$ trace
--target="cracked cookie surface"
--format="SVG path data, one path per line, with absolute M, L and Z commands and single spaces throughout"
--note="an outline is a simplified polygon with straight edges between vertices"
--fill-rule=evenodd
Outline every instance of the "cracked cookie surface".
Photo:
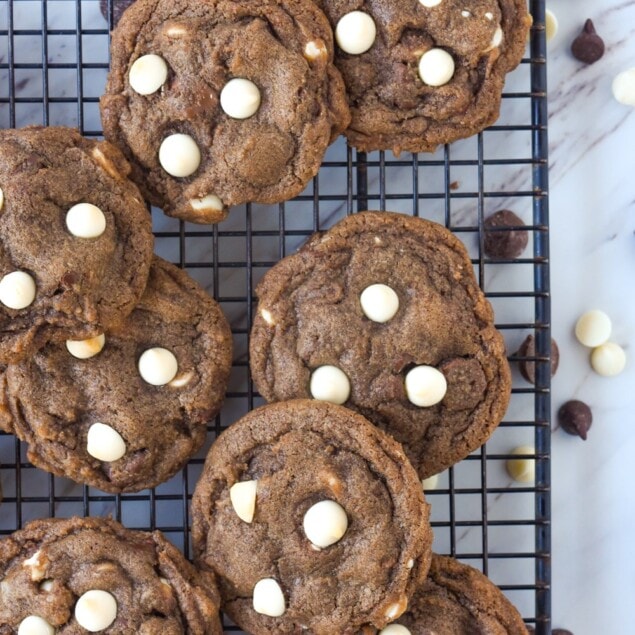
M 248 202 L 273 203 L 287 200 L 300 193 L 318 170 L 328 144 L 347 127 L 350 118 L 342 78 L 333 63 L 332 31 L 324 15 L 310 0 L 137 0 L 125 13 L 113 34 L 111 70 L 101 108 L 105 136 L 124 152 L 133 165 L 133 177 L 151 203 L 161 206 L 168 215 L 200 223 L 217 222 L 225 217 L 228 207 Z M 187 165 L 174 166 L 175 151 L 160 152 L 166 139 L 175 135 L 188 135 L 182 148 Z
M 397 155 L 400 151 L 431 152 L 439 145 L 474 135 L 493 123 L 498 118 L 505 75 L 519 64 L 525 50 L 531 21 L 525 0 L 320 0 L 320 4 L 329 18 L 334 29 L 341 31 L 335 61 L 345 80 L 352 117 L 351 125 L 345 133 L 351 145 L 362 151 L 392 149 Z M 361 53 L 346 53 L 357 36 L 342 18 L 356 12 L 366 14 L 373 21 L 376 34 L 372 37 L 372 28 L 366 44 L 371 47 Z
M 223 401 L 231 364 L 232 341 L 228 324 L 220 308 L 205 291 L 183 271 L 155 256 L 151 270 L 147 289 L 138 306 L 119 329 L 107 332 L 103 342 L 79 343 L 80 349 L 72 355 L 66 345 L 48 345 L 28 360 L 7 367 L 0 377 L 0 427 L 15 434 L 29 444 L 28 457 L 38 467 L 109 492 L 136 491 L 159 484 L 174 475 L 204 443 L 207 422 L 218 412 Z
M 193 498 L 193 543 L 198 564 L 217 573 L 224 609 L 244 630 L 256 634 L 305 632 L 318 635 L 355 633 L 360 626 L 371 623 L 380 628 L 403 612 L 415 587 L 425 577 L 429 564 L 432 535 L 420 482 L 399 445 L 356 413 L 335 405 L 307 400 L 297 400 L 258 408 L 228 428 L 212 446 Z M 324 501 L 343 510 L 346 520 L 328 546 L 317 546 L 308 511 Z M 250 498 L 236 495 L 236 484 L 256 482 Z M 275 592 L 259 594 L 255 587 L 264 579 Z M 252 504 L 250 516 L 243 513 L 245 499 Z
M 88 337 L 118 324 L 131 312 L 144 290 L 152 256 L 153 240 L 149 213 L 138 189 L 127 177 L 130 167 L 120 152 L 110 144 L 84 138 L 75 129 L 30 127 L 21 130 L 0 130 L 0 311 L 0 363 L 15 362 L 32 354 L 49 340 L 63 341 L 69 337 Z M 89 223 L 81 213 L 88 206 L 102 223 Z M 81 216 L 69 224 L 69 212 L 75 207 Z
M 479 571 L 452 558 L 433 554 L 431 567 L 427 580 L 416 590 L 407 612 L 394 622 L 405 627 L 413 635 L 432 633 L 437 635 L 527 635 L 528 632 L 518 611 L 497 587 Z
M 316 235 L 295 254 L 283 259 L 264 275 L 256 290 L 259 302 L 251 333 L 250 358 L 253 381 L 264 398 L 271 402 L 312 396 L 347 405 L 399 440 L 422 479 L 429 477 L 466 457 L 488 439 L 506 412 L 512 382 L 503 339 L 494 326 L 492 308 L 478 286 L 464 245 L 442 226 L 419 218 L 385 212 L 364 212 L 347 217 L 325 233 Z M 388 299 L 362 304 L 362 296 L 373 284 L 388 288 Z M 316 376 L 331 368 L 331 375 L 322 382 Z M 393 314 L 376 315 L 391 307 Z
M 196 570 L 158 530 L 152 533 L 128 530 L 113 520 L 93 518 L 35 520 L 0 542 L 0 635 L 16 634 L 22 621 L 34 622 L 39 629 L 27 631 L 65 635 L 85 633 L 87 620 L 114 618 L 111 623 L 99 631 L 111 635 L 137 633 L 144 635 L 179 635 L 186 632 L 195 635 L 222 635 L 222 629 L 218 614 L 219 598 L 213 575 Z M 80 598 L 93 591 L 92 609 L 82 611 Z

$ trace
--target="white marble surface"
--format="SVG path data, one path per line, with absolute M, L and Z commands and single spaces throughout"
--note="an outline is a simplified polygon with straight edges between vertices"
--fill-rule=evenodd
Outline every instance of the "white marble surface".
M 551 159 L 550 188 L 553 313 L 553 333 L 561 348 L 561 367 L 553 382 L 553 410 L 570 397 L 585 400 L 593 409 L 595 423 L 585 443 L 556 430 L 552 435 L 553 597 L 553 625 L 569 628 L 575 635 L 611 634 L 626 635 L 634 632 L 632 608 L 635 591 L 635 492 L 632 469 L 635 452 L 635 357 L 635 284 L 632 277 L 635 270 L 635 111 L 612 100 L 611 79 L 619 72 L 635 65 L 635 2 L 619 0 L 549 0 L 548 5 L 560 19 L 560 31 L 549 47 L 550 134 Z M 572 331 L 576 318 L 583 311 L 595 307 L 604 309 L 613 319 L 615 341 L 624 346 L 630 358 L 624 374 L 612 379 L 599 377 L 590 370 L 587 351 L 575 342 Z M 585 67 L 572 58 L 567 48 L 586 17 L 591 17 L 607 45 L 605 57 L 593 66 Z
M 596 420 L 586 443 L 555 430 L 552 436 L 553 528 L 553 624 L 581 635 L 633 633 L 629 612 L 635 592 L 635 552 L 632 528 L 635 524 L 635 496 L 630 469 L 635 443 L 633 426 L 635 363 L 629 363 L 623 376 L 607 380 L 591 373 L 587 352 L 575 342 L 571 331 L 578 314 L 589 308 L 603 308 L 614 318 L 614 340 L 633 351 L 635 238 L 634 111 L 613 101 L 609 84 L 616 73 L 635 64 L 635 2 L 622 0 L 549 0 L 560 21 L 560 31 L 549 47 L 551 178 L 550 188 L 552 259 L 553 333 L 561 349 L 561 367 L 553 382 L 553 410 L 570 397 L 588 401 Z M 533 518 L 533 493 L 517 493 L 500 460 L 488 459 L 484 484 L 477 452 L 476 459 L 464 462 L 453 471 L 456 488 L 501 488 L 495 495 L 458 494 L 455 518 L 466 523 L 450 535 L 446 474 L 441 477 L 439 491 L 430 497 L 437 526 L 435 549 L 448 552 L 453 546 L 474 566 L 484 565 L 477 556 L 483 549 L 481 527 L 468 524 L 481 519 L 484 506 L 491 521 Z M 506 206 L 531 221 L 531 198 L 499 195 L 503 192 L 531 190 L 531 166 L 484 166 L 484 214 Z M 244 268 L 221 268 L 217 288 L 209 268 L 189 269 L 209 290 L 229 299 L 223 304 L 235 327 L 246 329 L 244 293 L 248 274 Z M 451 222 L 460 229 L 476 224 L 477 170 L 471 165 L 451 165 L 451 180 L 458 183 L 451 205 Z M 431 157 L 422 157 L 419 173 L 419 192 L 440 195 L 420 200 L 417 211 L 432 220 L 444 221 L 443 166 L 444 153 L 441 149 Z M 49 104 L 48 119 L 51 124 L 78 125 L 77 78 L 74 69 L 49 69 L 50 94 L 71 99 L 70 103 Z M 23 495 L 46 498 L 53 482 L 57 493 L 78 497 L 55 507 L 58 515 L 81 513 L 83 489 L 60 479 L 51 480 L 37 470 L 22 469 Z M 215 255 L 209 238 L 186 237 L 187 261 L 239 262 L 245 258 L 248 241 L 242 236 L 222 237 Z M 479 273 L 488 292 L 532 291 L 532 264 L 502 265 L 487 264 Z M 568 46 L 587 17 L 592 17 L 608 46 L 605 58 L 592 67 L 583 67 L 569 55 Z M 321 227 L 330 224 L 346 210 L 346 171 L 326 166 L 319 176 L 319 191 L 341 197 L 320 203 Z M 482 136 L 485 159 L 530 157 L 530 134 L 521 132 L 491 131 Z M 12 529 L 20 512 L 23 520 L 51 513 L 46 503 L 15 504 L 15 475 L 6 468 L 0 474 L 7 501 L 0 508 L 0 529 Z M 489 527 L 489 552 L 533 552 L 533 528 Z M 221 230 L 277 229 L 280 221 L 279 208 L 255 206 L 249 217 L 243 207 L 234 211 Z M 489 574 L 498 584 L 533 584 L 533 559 L 489 559 Z M 408 193 L 412 186 L 412 167 L 392 166 L 393 157 L 387 154 L 387 209 L 411 211 L 413 200 L 390 196 Z M 487 447 L 487 456 L 506 453 L 515 446 L 532 441 L 533 427 L 500 427 Z M 495 298 L 497 322 L 515 325 L 532 321 L 533 301 Z M 283 216 L 286 229 L 314 230 L 311 200 L 287 205 Z M 76 34 L 49 36 L 48 63 L 75 62 Z M 49 28 L 75 30 L 74 2 L 47 2 Z M 42 80 L 39 68 L 17 71 L 15 83 L 17 96 L 42 98 Z M 15 2 L 14 27 L 41 29 L 41 2 Z M 499 124 L 529 124 L 529 99 L 506 99 Z M 24 34 L 14 48 L 17 62 L 38 64 L 42 58 L 41 38 Z M 260 235 L 252 239 L 253 260 L 271 262 L 281 255 L 277 236 Z M 130 526 L 146 526 L 149 506 L 130 498 L 121 502 L 121 519 Z M 84 37 L 83 61 L 102 63 L 107 59 L 107 35 Z M 510 422 L 530 421 L 534 409 L 531 395 L 515 394 L 506 420 Z M 159 500 L 156 509 L 156 524 L 177 527 L 182 509 L 174 502 Z M 17 124 L 41 123 L 46 112 L 41 101 L 17 106 Z M 82 28 L 105 29 L 96 1 L 82 1 Z M 105 68 L 84 70 L 84 94 L 98 97 L 105 78 Z M 523 64 L 508 80 L 507 91 L 528 91 L 529 67 Z M 475 139 L 452 145 L 451 161 L 477 158 Z M 227 425 L 246 410 L 246 398 L 229 399 L 221 420 Z M 529 619 L 534 615 L 532 591 L 508 593 Z M 82 111 L 84 130 L 99 131 L 97 105 L 89 102 Z M 178 239 L 158 239 L 157 250 L 164 256 L 178 261 Z M 12 439 L 0 436 L 0 463 L 11 464 L 16 452 Z M 371 208 L 379 209 L 378 168 L 369 168 Z M 514 351 L 528 331 L 520 327 L 504 330 L 509 350 Z M 244 366 L 235 367 L 229 390 L 244 391 L 248 380 Z M 158 488 L 158 496 L 181 493 L 181 475 Z M 90 513 L 117 511 L 113 501 L 102 502 L 91 498 Z M 246 336 L 235 336 L 237 362 L 246 361 Z M 155 214 L 155 228 L 178 231 L 178 223 Z M 347 160 L 342 139 L 327 154 L 329 160 Z M 475 259 L 479 250 L 474 232 L 460 233 Z M 0 98 L 9 95 L 5 69 L 0 72 Z M 8 104 L 0 104 L 0 126 L 9 126 Z M 7 38 L 0 37 L 0 61 L 7 62 Z M 0 30 L 7 25 L 6 2 L 0 2 Z M 304 239 L 300 236 L 285 240 L 287 252 Z M 526 390 L 528 385 L 514 373 L 514 387 Z M 199 467 L 188 470 L 191 493 Z M 177 531 L 169 536 L 182 547 L 183 536 Z M 252 277 L 256 281 L 265 268 L 257 267 Z

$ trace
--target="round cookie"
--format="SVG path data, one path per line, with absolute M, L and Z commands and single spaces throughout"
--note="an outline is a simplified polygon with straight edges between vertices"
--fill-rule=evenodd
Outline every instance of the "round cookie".
M 255 409 L 223 433 L 212 446 L 192 502 L 192 538 L 198 564 L 217 573 L 225 612 L 252 635 L 305 633 L 312 635 L 355 632 L 366 623 L 380 628 L 406 611 L 409 597 L 428 571 L 432 536 L 420 482 L 399 445 L 356 413 L 332 404 L 308 400 L 296 400 Z
M 138 0 L 126 11 L 113 34 L 111 70 L 101 108 L 105 137 L 120 147 L 133 164 L 133 177 L 151 203 L 161 206 L 168 215 L 199 223 L 219 222 L 226 216 L 227 207 L 248 202 L 275 203 L 290 199 L 300 193 L 317 172 L 328 144 L 344 130 L 350 121 L 343 82 L 333 63 L 332 31 L 322 12 L 309 0 Z
M 219 617 L 219 597 L 213 576 L 196 570 L 160 532 L 130 531 L 111 519 L 85 518 L 35 520 L 0 542 L 0 632 L 40 634 L 100 632 L 109 633 L 139 633 L 145 635 L 222 635 Z
M 441 144 L 472 136 L 494 122 L 498 118 L 505 75 L 519 64 L 526 46 L 531 20 L 525 0 L 321 0 L 320 4 L 329 18 L 336 33 L 337 42 L 335 62 L 345 81 L 352 118 L 350 126 L 345 133 L 351 146 L 363 151 L 391 149 L 398 155 L 401 151 L 430 152 Z
M 518 611 L 495 585 L 485 576 L 477 570 L 454 559 L 433 554 L 431 567 L 427 580 L 417 589 L 406 612 L 396 621 L 392 631 L 386 631 L 385 635 L 425 635 L 429 633 L 436 635 L 527 635 L 527 629 Z M 397 629 L 397 624 L 403 628 Z
M 136 186 L 126 178 L 131 168 L 119 151 L 108 143 L 83 138 L 75 129 L 30 127 L 19 130 L 0 130 L 0 363 L 14 362 L 32 354 L 49 340 L 63 341 L 68 337 L 89 337 L 118 324 L 131 312 L 145 288 L 153 250 L 150 216 Z
M 206 424 L 219 410 L 223 400 L 231 366 L 232 339 L 228 324 L 219 307 L 183 270 L 155 257 L 146 291 L 139 304 L 120 329 L 108 332 L 103 339 L 46 346 L 30 359 L 8 367 L 0 377 L 0 427 L 29 443 L 28 458 L 32 463 L 45 470 L 113 493 L 137 491 L 154 486 L 173 476 L 202 445 L 206 434 Z
M 262 396 L 270 402 L 311 396 L 352 407 L 398 440 L 423 479 L 435 475 L 468 455 L 487 440 L 505 414 L 511 390 L 511 379 L 503 339 L 494 327 L 492 308 L 477 285 L 470 260 L 463 244 L 442 226 L 419 218 L 384 212 L 365 212 L 348 217 L 323 234 L 317 234 L 299 252 L 284 259 L 266 273 L 255 291 L 260 301 L 251 332 L 250 351 L 252 377 Z M 378 284 L 383 291 L 368 304 L 366 293 Z

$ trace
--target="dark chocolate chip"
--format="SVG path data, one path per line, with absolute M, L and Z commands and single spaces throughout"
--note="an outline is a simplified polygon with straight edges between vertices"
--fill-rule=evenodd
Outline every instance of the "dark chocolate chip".
M 588 405 L 578 400 L 570 400 L 561 406 L 557 414 L 558 421 L 563 430 L 569 434 L 574 435 L 586 440 L 588 432 L 592 425 L 592 412 Z
M 571 46 L 571 50 L 574 57 L 580 61 L 587 64 L 592 64 L 602 58 L 605 50 L 605 44 L 601 37 L 597 34 L 592 21 L 588 19 L 585 24 L 581 33 L 576 37 Z
M 509 210 L 501 210 L 489 216 L 484 222 L 485 230 L 484 250 L 486 255 L 496 258 L 503 258 L 507 259 L 519 257 L 528 245 L 528 232 L 522 228 L 525 224 L 516 214 Z M 514 227 L 514 229 L 499 231 L 489 231 L 498 228 L 505 228 L 508 227 Z
M 519 357 L 536 357 L 535 339 L 533 335 L 528 335 L 521 345 L 516 355 Z M 519 362 L 519 370 L 524 379 L 530 383 L 535 385 L 535 372 L 536 362 L 523 360 Z M 551 343 L 551 374 L 552 378 L 556 374 L 559 364 L 559 349 L 557 343 L 552 338 Z
M 108 22 L 108 12 L 112 6 L 112 20 L 111 27 L 114 28 L 119 21 L 124 12 L 135 0 L 109 0 L 100 0 L 100 9 L 103 16 Z

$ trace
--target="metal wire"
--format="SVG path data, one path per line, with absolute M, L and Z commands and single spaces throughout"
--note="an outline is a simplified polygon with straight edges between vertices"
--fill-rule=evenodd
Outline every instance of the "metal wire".
M 232 324 L 236 354 L 225 408 L 209 427 L 208 442 L 182 473 L 154 490 L 114 496 L 46 474 L 27 463 L 24 443 L 0 433 L 0 477 L 5 499 L 0 505 L 0 535 L 6 535 L 36 517 L 111 514 L 132 529 L 160 529 L 189 556 L 189 502 L 207 450 L 218 433 L 261 401 L 248 375 L 248 335 L 254 308 L 254 288 L 264 271 L 316 231 L 324 230 L 345 215 L 366 209 L 390 209 L 442 222 L 467 243 L 479 283 L 497 310 L 498 327 L 509 341 L 517 342 L 529 331 L 535 335 L 536 357 L 510 356 L 510 362 L 536 362 L 536 386 L 530 386 L 515 377 L 510 412 L 488 444 L 442 476 L 439 488 L 429 492 L 437 551 L 451 554 L 489 574 L 518 606 L 539 635 L 551 633 L 550 552 L 550 314 L 545 9 L 545 0 L 529 1 L 534 20 L 529 55 L 515 75 L 521 78 L 508 88 L 503 100 L 521 120 L 505 117 L 477 138 L 448 146 L 431 155 L 393 157 L 391 153 L 355 153 L 340 140 L 331 148 L 313 185 L 291 202 L 274 206 L 248 205 L 232 210 L 230 219 L 217 227 L 198 227 L 163 218 L 160 212 L 153 211 L 157 252 L 188 270 L 220 302 Z M 97 105 L 108 67 L 108 38 L 113 22 L 113 0 L 107 0 L 107 21 L 99 14 L 99 0 L 0 0 L 0 127 L 34 124 L 77 126 L 87 136 L 101 136 Z M 488 213 L 505 205 L 526 211 L 533 255 L 513 260 L 492 260 L 483 253 L 483 221 Z M 510 483 L 503 466 L 518 438 L 535 444 L 536 483 L 521 487 Z M 521 156 L 508 156 L 500 149 L 518 145 L 509 141 L 523 140 L 525 149 Z M 240 632 L 227 622 L 227 631 Z

